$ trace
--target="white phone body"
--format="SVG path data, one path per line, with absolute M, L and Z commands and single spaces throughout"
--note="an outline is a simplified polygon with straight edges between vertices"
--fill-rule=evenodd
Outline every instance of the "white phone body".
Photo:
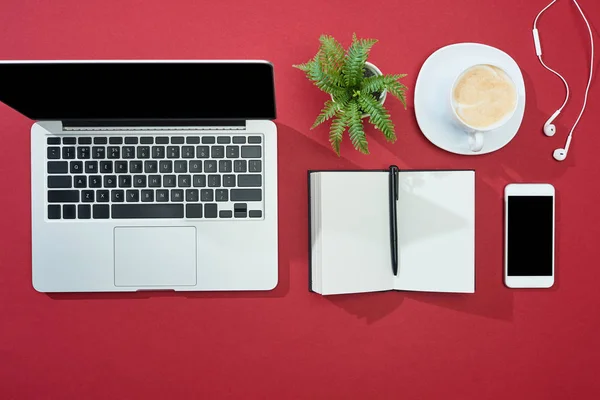
M 505 189 L 505 248 L 504 277 L 505 285 L 511 288 L 550 288 L 554 285 L 555 269 L 555 190 L 551 184 L 508 184 Z M 509 240 L 509 234 L 513 235 L 513 241 Z M 513 227 L 512 234 L 509 226 Z M 549 198 L 551 196 L 551 208 Z

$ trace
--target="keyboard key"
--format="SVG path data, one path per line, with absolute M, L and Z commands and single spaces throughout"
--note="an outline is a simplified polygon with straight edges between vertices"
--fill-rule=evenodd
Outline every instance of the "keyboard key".
M 92 144 L 92 138 L 90 137 L 82 137 L 78 138 L 78 144 L 83 145 L 88 145 Z
M 199 144 L 200 142 L 200 138 L 197 136 L 190 136 L 186 137 L 186 143 L 189 144 Z
M 129 202 L 139 202 L 139 190 L 135 189 L 131 189 L 133 190 L 127 190 L 126 193 L 126 201 Z
M 176 136 L 171 138 L 171 143 L 174 144 L 184 144 L 184 137 L 178 136 Z
M 144 175 L 135 175 L 133 179 L 133 186 L 138 188 L 142 188 L 146 187 L 146 176 Z
M 196 157 L 195 156 L 195 150 L 193 146 L 183 146 L 182 149 L 182 158 L 187 158 L 187 159 Z
M 48 219 L 60 219 L 61 217 L 61 206 L 59 205 L 48 205 Z M 57 139 L 61 140 L 58 138 L 57 138 Z
M 230 210 L 223 210 L 219 212 L 219 217 L 222 218 L 232 218 L 232 211 Z
M 152 149 L 152 158 L 157 159 L 161 159 L 165 158 L 165 147 L 163 146 L 153 146 Z
M 160 161 L 160 166 L 159 166 L 161 174 L 162 173 L 172 173 L 172 166 L 173 168 L 172 161 L 170 160 L 163 160 L 165 161 Z
M 169 199 L 169 191 L 164 189 L 161 189 L 156 191 L 156 201 L 159 202 L 167 202 Z
M 245 203 L 235 203 L 234 206 L 234 217 L 237 218 L 246 218 L 247 216 L 247 204 Z
M 230 160 L 220 160 L 218 164 L 219 164 L 219 172 L 232 172 L 232 161 Z
M 172 202 L 182 202 L 184 197 L 184 191 L 180 189 L 171 189 L 171 196 L 170 198 Z
M 211 157 L 214 158 L 223 158 L 224 156 L 224 146 L 212 146 L 211 149 Z
M 80 159 L 90 159 L 91 154 L 91 150 L 89 146 L 82 146 L 77 148 L 77 158 Z
M 220 187 L 221 185 L 221 176 L 219 175 L 208 175 L 208 186 L 211 187 Z
M 50 145 L 60 145 L 61 142 L 60 137 L 48 137 L 47 140 L 47 144 Z M 60 219 L 60 216 L 59 217 Z
M 227 175 L 223 175 L 222 179 L 223 181 L 222 187 L 235 187 L 236 181 L 235 175 L 229 174 Z
M 206 179 L 205 175 L 193 175 L 193 186 L 196 187 L 205 187 L 206 185 Z
M 172 159 L 180 158 L 180 150 L 179 146 L 167 146 L 167 158 Z
M 256 174 L 254 175 L 238 175 L 238 187 L 260 187 L 262 184 L 262 176 L 260 175 Z
M 214 144 L 215 142 L 215 137 L 209 136 L 206 136 L 202 137 L 202 143 L 205 144 Z
M 228 190 L 226 189 L 217 189 L 215 192 L 215 199 L 217 202 L 221 202 L 228 201 Z
M 203 214 L 203 205 L 201 204 L 187 204 L 186 207 L 186 218 L 202 218 Z
M 74 187 L 77 188 L 86 188 L 87 186 L 87 177 L 83 175 L 79 175 L 74 177 Z
M 92 150 L 92 158 L 95 159 L 104 159 L 105 157 L 105 147 L 93 147 Z
M 262 161 L 260 160 L 249 160 L 248 163 L 248 172 L 262 172 Z
M 226 149 L 226 157 L 229 158 L 239 158 L 239 146 L 227 146 Z
M 63 205 L 63 219 L 75 219 L 76 217 L 76 206 L 74 205 Z
M 112 175 L 107 175 L 105 176 L 104 177 L 104 187 L 107 188 L 115 188 L 117 185 L 117 180 L 116 176 Z
M 75 203 L 79 202 L 80 198 L 79 194 L 79 190 L 48 190 L 47 194 L 48 196 L 48 203 Z
M 50 159 L 59 159 L 61 158 L 61 154 L 60 149 L 59 147 L 48 147 L 47 150 L 47 158 Z
M 101 188 L 102 186 L 102 180 L 101 176 L 96 175 L 94 176 L 89 176 L 89 187 L 92 188 Z
M 96 161 L 86 161 L 85 164 L 85 172 L 88 173 L 97 173 L 98 171 L 98 162 Z
M 169 138 L 167 137 L 158 137 L 155 139 L 155 143 L 158 144 L 168 144 L 169 142 Z
M 246 142 L 246 138 L 243 136 L 235 136 L 232 138 L 232 142 L 235 144 L 245 144 Z
M 112 161 L 101 161 L 100 164 L 100 172 L 103 173 L 112 173 L 113 171 L 113 165 Z
M 197 189 L 186 189 L 185 194 L 186 192 L 186 201 L 189 202 L 198 202 L 199 200 L 199 190 Z
M 94 140 L 94 144 L 107 144 L 107 138 L 105 137 L 95 137 Z
M 202 172 L 202 162 L 197 160 L 193 160 L 195 161 L 189 161 L 189 172 L 191 173 Z
M 144 164 L 144 169 L 145 173 L 157 173 L 158 171 L 158 163 L 159 162 L 151 160 L 153 161 L 145 161 Z
M 48 174 L 68 173 L 68 162 L 64 161 L 48 161 L 47 164 L 47 170 Z
M 154 141 L 153 137 L 145 136 L 143 137 L 141 137 L 139 141 L 141 145 L 142 144 L 153 144 L 154 142 Z
M 48 176 L 47 179 L 47 187 L 50 188 L 71 188 L 72 186 L 72 180 L 71 176 Z
M 228 136 L 218 136 L 217 139 L 217 143 L 220 144 L 229 144 L 230 142 L 230 137 Z
M 209 158 L 210 155 L 209 150 L 209 146 L 197 146 L 196 149 L 196 157 L 199 158 Z
M 241 157 L 244 158 L 260 158 L 261 156 L 261 146 L 242 146 L 241 151 Z
M 92 190 L 83 190 L 81 194 L 81 201 L 85 203 L 93 203 L 95 199 L 95 192 Z
M 123 142 L 123 138 L 121 137 L 110 137 L 109 140 L 109 144 L 122 144 Z
M 142 190 L 141 193 L 141 201 L 144 202 L 153 202 L 154 200 L 154 191 L 152 190 Z
M 205 160 L 204 163 L 204 172 L 217 172 L 217 161 L 215 160 Z
M 76 144 L 76 138 L 74 137 L 63 137 L 62 140 L 65 145 L 67 144 L 72 145 Z
M 235 160 L 234 163 L 234 172 L 246 172 L 246 160 Z
M 259 136 L 249 136 L 248 139 L 248 143 L 251 144 L 257 144 L 261 143 L 261 137 Z
M 143 166 L 142 161 L 130 161 L 129 168 L 130 171 L 129 172 L 133 174 L 138 173 L 142 173 L 143 171 Z
M 214 201 L 214 194 L 213 189 L 201 189 L 200 192 L 200 197 L 201 201 L 205 202 L 208 201 Z
M 174 162 L 174 172 L 177 173 L 187 173 L 187 162 L 185 161 L 180 160 Z
M 184 211 L 183 204 L 122 204 L 118 205 L 112 205 L 112 219 L 134 219 L 147 218 L 151 219 L 166 218 L 184 218 Z
M 122 149 L 122 158 L 125 159 L 134 159 L 136 155 L 135 148 L 134 146 L 124 146 Z
M 152 175 L 148 177 L 148 186 L 151 187 L 161 187 L 161 182 L 162 180 L 160 175 Z
M 166 187 L 176 187 L 177 182 L 176 181 L 176 176 L 174 175 L 164 175 L 163 178 L 163 186 Z
M 111 193 L 111 201 L 114 202 L 123 202 L 124 200 L 124 195 L 125 195 L 123 190 L 112 190 Z
M 120 157 L 120 147 L 114 146 L 109 146 L 107 149 L 107 158 L 110 159 L 119 159 Z
M 178 187 L 191 187 L 191 176 L 189 175 L 179 175 L 178 178 Z
M 93 218 L 96 219 L 108 219 L 109 217 L 109 206 L 107 205 L 93 205 Z
M 262 189 L 230 189 L 230 201 L 262 201 Z
M 83 162 L 79 161 L 71 161 L 70 164 L 70 173 L 81 173 L 83 169 Z
M 249 217 L 252 218 L 261 218 L 262 216 L 262 211 L 260 210 L 253 210 L 249 211 Z
M 74 147 L 68 146 L 70 147 L 63 147 L 62 150 L 62 158 L 65 159 L 75 159 L 75 147 Z
M 77 208 L 78 219 L 90 219 L 91 217 L 91 206 L 87 204 L 79 204 Z
M 109 200 L 109 191 L 107 190 L 99 190 L 96 192 L 96 196 L 97 202 L 108 202 Z
M 204 213 L 205 218 L 216 218 L 217 216 L 217 204 L 205 204 Z
M 137 144 L 138 142 L 138 138 L 136 137 L 125 137 L 124 139 L 124 143 L 127 144 Z
M 121 175 L 118 177 L 119 181 L 119 187 L 123 188 L 127 188 L 132 187 L 132 177 L 129 175 Z
M 126 161 L 115 161 L 115 166 L 114 164 L 115 169 L 115 173 L 120 174 L 127 173 L 128 171 L 128 162 Z
M 139 146 L 137 149 L 137 158 L 143 159 L 147 159 L 150 158 L 150 147 L 148 146 Z

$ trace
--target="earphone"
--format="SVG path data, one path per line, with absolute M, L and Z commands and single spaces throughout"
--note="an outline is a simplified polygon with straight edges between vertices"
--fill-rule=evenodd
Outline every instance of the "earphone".
M 563 110 L 569 99 L 570 95 L 570 91 L 568 83 L 561 74 L 546 65 L 542 58 L 542 49 L 537 24 L 538 20 L 543 13 L 554 4 L 558 0 L 554 0 L 539 12 L 534 21 L 533 28 L 533 35 L 536 54 L 542 66 L 560 78 L 564 85 L 566 90 L 565 100 L 561 106 L 545 123 L 543 127 L 543 131 L 546 136 L 553 136 L 556 132 L 556 127 L 553 122 Z M 590 73 L 585 93 L 584 102 L 582 108 L 578 117 L 570 131 L 565 144 L 565 148 L 556 149 L 553 153 L 554 160 L 561 161 L 566 159 L 574 131 L 580 120 L 586 108 L 588 95 L 593 76 L 594 50 L 594 44 L 593 35 L 589 23 L 577 1 L 578 0 L 572 0 L 576 6 L 587 26 L 590 38 L 591 50 Z

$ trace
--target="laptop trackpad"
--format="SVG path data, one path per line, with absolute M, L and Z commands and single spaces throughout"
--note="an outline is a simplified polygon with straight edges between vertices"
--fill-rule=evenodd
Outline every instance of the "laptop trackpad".
M 191 286 L 196 285 L 197 243 L 195 227 L 117 227 L 114 231 L 115 286 Z

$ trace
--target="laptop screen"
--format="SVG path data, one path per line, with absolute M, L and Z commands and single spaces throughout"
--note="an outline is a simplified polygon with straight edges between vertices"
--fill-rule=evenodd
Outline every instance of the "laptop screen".
M 43 61 L 26 62 L 0 62 L 0 101 L 13 108 L 33 120 L 52 120 L 191 119 L 272 119 L 276 118 L 273 66 L 267 62 L 135 61 Z

